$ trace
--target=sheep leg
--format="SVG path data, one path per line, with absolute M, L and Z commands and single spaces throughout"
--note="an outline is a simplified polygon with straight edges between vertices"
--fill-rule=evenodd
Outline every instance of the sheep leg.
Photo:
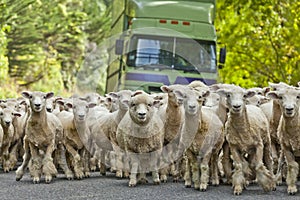
M 192 184 L 191 173 L 190 161 L 187 155 L 185 155 L 184 163 L 185 165 L 184 179 L 185 183 L 185 187 L 190 188 Z
M 4 172 L 8 173 L 10 168 L 9 152 L 9 146 L 11 145 L 5 145 L 3 149 L 2 158 L 3 168 Z
M 16 165 L 18 160 L 17 159 L 18 154 L 17 153 L 17 149 L 20 144 L 19 140 L 18 142 L 17 142 L 11 147 L 9 155 L 9 162 L 10 160 L 9 170 L 13 170 Z
M 287 192 L 291 195 L 295 195 L 297 192 L 297 188 L 296 183 L 299 171 L 299 166 L 297 162 L 295 160 L 293 153 L 286 148 L 288 147 L 282 147 L 283 151 L 286 158 L 287 166 L 287 173 L 286 182 L 288 186 Z
M 273 174 L 274 174 L 273 168 L 273 164 L 274 164 L 276 163 L 273 163 L 272 152 L 272 147 L 270 143 L 269 142 L 265 144 L 264 143 L 263 152 L 263 160 L 268 170 Z M 278 164 L 278 160 L 277 158 L 277 162 Z
M 211 147 L 206 153 L 203 158 L 202 161 L 198 161 L 198 167 L 200 163 L 200 170 L 201 174 L 200 179 L 200 191 L 206 191 L 207 189 L 208 184 L 209 180 L 209 172 L 210 174 L 209 167 L 209 163 L 211 159 L 212 151 Z M 218 159 L 218 153 L 216 153 L 215 160 L 215 165 L 217 165 Z M 218 178 L 218 171 L 216 168 L 216 172 L 217 176 L 216 178 Z
M 277 190 L 276 189 L 276 183 L 274 179 L 275 179 L 271 171 L 268 170 L 264 165 L 262 161 L 263 161 L 263 145 L 258 145 L 256 148 L 256 152 L 250 162 L 252 169 L 255 165 L 256 178 L 258 182 L 258 184 L 262 186 L 265 191 Z
M 199 190 L 200 186 L 200 170 L 199 165 L 197 161 L 196 157 L 194 157 L 194 155 L 190 157 L 190 160 L 192 172 L 192 180 L 194 183 L 194 189 Z
M 65 175 L 68 180 L 72 180 L 73 178 L 73 174 L 69 167 L 68 166 L 66 157 L 66 153 L 65 148 L 63 144 L 58 144 L 58 147 L 56 151 L 55 155 L 58 156 L 57 161 L 58 159 L 58 163 L 60 167 L 64 172 Z
M 243 171 L 242 163 L 243 163 L 241 156 L 236 146 L 230 146 L 231 151 L 233 159 L 233 160 L 235 163 L 234 172 L 232 176 L 232 182 L 234 193 L 234 195 L 239 195 L 241 194 L 246 182 Z
M 90 177 L 90 166 L 89 159 L 91 156 L 89 152 L 88 152 L 85 148 L 81 150 L 81 154 L 83 155 L 81 155 L 83 163 L 84 173 L 85 177 Z
M 31 161 L 29 165 L 29 169 L 30 173 L 33 178 L 33 183 L 35 183 L 35 184 L 40 182 L 41 175 L 42 173 L 42 168 L 41 170 L 42 165 L 42 161 L 39 154 L 39 150 L 34 144 L 30 143 L 29 145 L 32 158 L 31 157 Z
M 73 164 L 75 175 L 77 179 L 82 179 L 84 175 L 82 169 L 81 162 L 81 158 L 78 152 L 69 144 L 65 144 L 65 146 L 67 150 L 71 155 L 72 156 Z
M 225 176 L 227 180 L 227 184 L 231 184 L 232 182 L 232 168 L 233 170 L 232 162 L 230 156 L 230 150 L 228 142 L 225 139 L 223 146 L 223 151 L 222 164 L 224 171 Z
M 21 165 L 21 167 L 20 165 L 16 171 L 16 181 L 20 181 L 22 178 L 23 177 L 25 168 L 28 166 L 29 161 L 31 157 L 29 146 L 29 145 L 28 141 L 24 140 L 24 148 L 23 161 Z
M 211 156 L 211 179 L 212 185 L 217 186 L 219 185 L 219 170 L 218 166 L 219 158 L 219 152 L 214 152 Z M 200 169 L 202 170 L 202 168 Z M 202 171 L 201 172 L 202 175 Z
M 52 155 L 55 148 L 54 141 L 55 143 L 54 139 L 51 144 L 49 144 L 46 150 L 46 152 L 44 157 L 42 163 L 43 164 L 42 171 L 45 175 L 45 179 L 46 183 L 50 183 L 52 179 L 52 176 L 57 176 L 57 170 L 53 162 L 53 160 Z
M 133 156 L 132 156 L 131 160 L 131 164 L 130 175 L 129 187 L 135 187 L 137 183 L 137 176 L 139 164 L 137 163 L 139 162 L 138 159 Z

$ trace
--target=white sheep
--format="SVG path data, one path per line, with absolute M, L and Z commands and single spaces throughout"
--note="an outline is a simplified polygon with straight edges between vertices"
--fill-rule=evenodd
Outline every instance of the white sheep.
M 42 174 L 44 174 L 46 183 L 51 183 L 52 177 L 57 175 L 57 170 L 53 162 L 53 153 L 58 156 L 58 162 L 65 173 L 68 179 L 73 178 L 73 174 L 68 167 L 66 162 L 64 149 L 63 142 L 64 142 L 63 129 L 62 125 L 59 119 L 53 114 L 46 111 L 46 100 L 52 97 L 55 94 L 52 92 L 45 93 L 41 92 L 35 92 L 23 91 L 22 96 L 30 101 L 31 112 L 26 124 L 24 142 L 24 151 L 23 162 L 21 166 L 17 169 L 16 174 L 16 180 L 19 181 L 23 176 L 25 170 L 29 162 L 29 169 L 30 173 L 33 178 L 33 183 L 39 183 Z M 54 151 L 57 147 L 57 149 L 54 153 Z
M 152 172 L 152 176 L 154 184 L 159 184 L 160 182 L 158 171 L 161 151 L 163 146 L 164 127 L 159 115 L 156 113 L 155 104 L 160 102 L 158 101 L 154 101 L 152 97 L 147 94 L 140 91 L 134 93 L 129 103 L 129 109 L 119 124 L 116 135 L 119 148 L 125 151 L 125 157 L 129 159 L 130 165 L 130 175 L 129 186 L 131 187 L 135 186 L 139 182 L 147 182 L 146 175 L 147 172 Z
M 181 156 L 177 158 L 177 150 L 179 143 L 180 136 L 182 125 L 184 121 L 184 109 L 182 105 L 183 104 L 182 97 L 178 97 L 178 95 L 176 95 L 176 91 L 184 90 L 187 88 L 182 85 L 173 85 L 167 86 L 165 85 L 160 87 L 162 91 L 167 94 L 167 98 L 165 98 L 167 101 L 159 112 L 162 119 L 165 125 L 164 128 L 164 150 L 162 156 L 166 164 L 171 164 L 171 173 L 173 177 L 173 182 L 177 182 L 179 178 L 179 171 L 180 173 L 179 165 L 181 161 Z M 167 180 L 167 167 L 163 167 L 161 171 L 161 181 L 166 182 Z
M 100 161 L 100 173 L 105 176 L 106 172 L 106 165 L 110 165 L 112 171 L 116 170 L 116 177 L 123 177 L 122 164 L 122 159 L 117 156 L 115 151 L 118 151 L 118 143 L 116 138 L 116 134 L 118 125 L 127 111 L 128 111 L 128 104 L 131 98 L 132 91 L 128 90 L 122 90 L 116 93 L 109 93 L 115 99 L 119 109 L 111 113 L 104 113 L 100 116 L 90 125 L 91 135 L 91 139 L 95 145 L 95 148 L 93 153 L 96 158 Z M 106 156 L 110 157 L 110 161 L 106 161 Z
M 85 101 L 75 98 L 71 104 L 69 101 L 70 107 L 72 107 L 73 112 L 63 111 L 56 115 L 60 120 L 63 126 L 64 130 L 65 140 L 64 144 L 66 148 L 67 152 L 67 156 L 70 160 L 70 168 L 74 170 L 75 177 L 78 179 L 82 179 L 84 176 L 89 177 L 90 176 L 88 164 L 89 160 L 89 154 L 87 150 L 91 145 L 89 140 L 90 134 L 86 119 L 90 108 L 91 108 L 97 105 L 94 103 L 88 103 Z
M 4 172 L 8 172 L 13 169 L 17 162 L 17 157 L 16 153 L 17 143 L 18 141 L 15 140 L 16 136 L 15 135 L 15 130 L 13 125 L 13 121 L 15 117 L 20 117 L 21 115 L 22 114 L 18 113 L 8 106 L 7 108 L 2 109 L 0 112 L 0 123 L 3 129 L 3 136 L 1 152 L 2 162 Z
M 194 188 L 198 190 L 205 191 L 207 190 L 210 174 L 211 172 L 212 185 L 219 185 L 218 168 L 218 156 L 224 142 L 223 125 L 218 116 L 211 110 L 207 108 L 203 108 L 202 105 L 209 93 L 208 88 L 203 87 L 196 90 L 192 90 L 187 88 L 183 91 L 174 91 L 183 99 L 184 111 L 184 122 L 182 126 L 179 148 L 179 154 L 183 150 L 185 150 L 186 160 L 186 166 L 184 178 L 186 187 L 191 187 L 192 181 L 194 184 Z
M 247 98 L 255 95 L 255 91 L 247 91 L 237 86 L 231 86 L 231 88 L 223 89 L 219 89 L 217 92 L 226 98 L 229 111 L 228 119 L 225 125 L 225 131 L 226 139 L 229 145 L 232 156 L 235 171 L 232 176 L 233 191 L 235 195 L 240 195 L 246 183 L 246 178 L 257 179 L 258 183 L 262 186 L 265 191 L 274 190 L 276 186 L 273 174 L 273 166 L 271 154 L 271 141 L 269 133 L 269 124 L 267 119 L 261 110 L 261 109 L 255 106 L 245 104 Z
M 298 134 L 300 127 L 299 107 L 300 105 L 300 89 L 291 87 L 286 87 L 279 90 L 268 92 L 267 96 L 272 98 L 278 101 L 282 114 L 279 122 L 278 131 L 278 135 L 283 155 L 284 155 L 287 165 L 287 170 L 286 181 L 288 186 L 287 190 L 288 194 L 294 195 L 297 191 L 296 183 L 299 171 L 299 165 L 296 161 L 296 157 L 300 157 L 300 135 Z

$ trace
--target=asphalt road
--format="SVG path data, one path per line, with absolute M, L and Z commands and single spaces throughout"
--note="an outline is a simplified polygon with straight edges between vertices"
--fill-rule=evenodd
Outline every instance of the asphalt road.
M 113 174 L 109 174 L 106 176 L 102 176 L 95 171 L 90 178 L 86 178 L 82 180 L 77 180 L 69 181 L 64 178 L 64 175 L 61 174 L 56 178 L 50 184 L 46 184 L 42 178 L 41 184 L 33 184 L 28 172 L 24 176 L 20 182 L 15 181 L 15 172 L 6 173 L 0 172 L 0 200 L 35 199 L 49 199 L 53 200 L 60 199 L 70 199 L 74 200 L 85 199 L 137 199 L 141 200 L 168 199 L 176 200 L 197 199 L 218 199 L 222 200 L 233 199 L 269 200 L 278 199 L 300 199 L 300 192 L 293 196 L 289 196 L 286 191 L 286 185 L 278 186 L 276 191 L 270 192 L 264 192 L 261 188 L 255 184 L 248 186 L 247 190 L 244 190 L 241 196 L 233 196 L 231 186 L 227 185 L 221 185 L 217 187 L 210 186 L 206 192 L 197 191 L 192 188 L 185 188 L 183 182 L 175 183 L 171 182 L 154 185 L 150 183 L 139 185 L 133 188 L 128 188 L 128 179 L 116 179 Z M 300 181 L 298 181 L 298 190 L 300 190 Z M 152 180 L 150 176 L 148 180 Z

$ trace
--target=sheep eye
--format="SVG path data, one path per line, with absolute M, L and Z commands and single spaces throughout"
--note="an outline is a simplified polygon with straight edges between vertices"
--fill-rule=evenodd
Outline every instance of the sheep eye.
M 28 97 L 31 99 L 34 97 L 31 95 Z
M 228 98 L 232 95 L 229 94 L 227 94 L 226 97 Z
M 282 100 L 284 98 L 281 96 L 279 96 L 279 99 Z
M 133 103 L 131 105 L 132 107 L 136 105 L 137 104 Z
M 295 98 L 300 99 L 300 96 L 299 95 Z
M 151 107 L 153 105 L 149 103 L 148 106 Z

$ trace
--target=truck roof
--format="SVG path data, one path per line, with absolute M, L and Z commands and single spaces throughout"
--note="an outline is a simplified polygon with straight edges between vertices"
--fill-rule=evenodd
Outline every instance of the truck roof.
M 199 22 L 213 24 L 215 16 L 215 4 L 216 0 L 173 0 L 168 1 L 164 0 L 128 0 L 128 3 L 126 13 L 129 16 L 133 18 L 146 18 L 169 19 L 174 19 L 178 20 Z

